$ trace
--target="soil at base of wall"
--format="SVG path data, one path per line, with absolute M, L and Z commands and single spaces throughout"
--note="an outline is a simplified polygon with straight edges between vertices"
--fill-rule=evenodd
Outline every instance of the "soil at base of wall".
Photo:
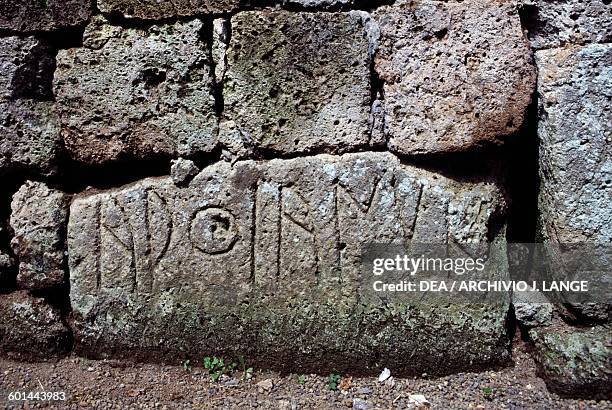
M 381 383 L 374 377 L 349 379 L 348 375 L 342 375 L 339 391 L 329 391 L 327 377 L 304 374 L 302 385 L 298 375 L 280 375 L 275 373 L 255 371 L 252 380 L 240 380 L 240 371 L 234 377 L 224 376 L 217 382 L 211 382 L 210 377 L 204 369 L 195 365 L 188 372 L 179 363 L 175 366 L 161 366 L 112 361 L 92 361 L 73 356 L 55 362 L 39 363 L 20 363 L 0 358 L 0 406 L 11 408 L 193 408 L 335 409 L 340 408 L 373 409 L 410 408 L 410 395 L 422 394 L 433 408 L 524 408 L 557 409 L 611 408 L 611 401 L 598 401 L 564 399 L 548 391 L 543 380 L 537 377 L 535 365 L 528 353 L 528 347 L 517 334 L 513 354 L 514 366 L 500 370 L 477 373 L 461 373 L 440 378 L 394 379 L 394 383 Z M 9 392 L 41 392 L 41 385 L 44 391 L 65 392 L 66 402 L 7 402 Z

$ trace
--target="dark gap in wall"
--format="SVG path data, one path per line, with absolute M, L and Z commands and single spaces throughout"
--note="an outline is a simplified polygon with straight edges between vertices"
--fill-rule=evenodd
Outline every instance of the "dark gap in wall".
M 200 35 L 201 41 L 207 45 L 208 58 L 210 62 L 212 85 L 212 89 L 211 91 L 215 101 L 214 108 L 218 120 L 219 122 L 224 110 L 223 82 L 223 78 L 217 78 L 216 71 L 217 66 L 221 63 L 225 64 L 226 57 L 224 52 L 223 59 L 225 60 L 222 62 L 215 61 L 214 54 L 215 41 L 214 26 L 214 19 L 208 19 L 203 22 L 203 26 Z M 226 25 L 228 32 L 227 44 L 231 36 L 231 26 L 228 21 Z
M 547 27 L 543 20 L 539 18 L 539 7 L 535 4 L 520 4 L 518 7 L 519 16 L 522 28 L 526 31 L 529 38 L 531 39 L 534 34 L 540 32 L 554 30 L 557 34 L 559 30 L 552 27 Z
M 42 179 L 50 186 L 70 194 L 76 194 L 91 188 L 101 190 L 117 188 L 151 177 L 164 177 L 170 175 L 172 160 L 179 157 L 162 154 L 155 155 L 149 154 L 148 158 L 137 158 L 123 157 L 108 163 L 94 165 L 80 162 L 70 157 L 68 153 L 64 152 L 63 157 L 60 161 L 62 165 L 58 174 L 47 178 Z M 212 152 L 204 152 L 183 156 L 183 158 L 191 160 L 201 169 L 219 161 L 221 157 L 221 148 L 217 147 Z M 42 178 L 33 178 L 40 180 Z
M 55 61 L 56 51 L 50 43 L 46 40 L 41 40 L 24 55 L 12 76 L 10 85 L 11 93 L 10 99 L 15 100 L 24 99 L 28 99 L 40 101 L 49 101 L 53 99 L 52 86 L 53 74 L 55 70 Z
M 57 50 L 60 49 L 66 49 L 73 48 L 82 47 L 83 43 L 83 39 L 85 30 L 85 26 L 81 27 L 67 29 L 63 29 L 53 32 L 43 34 L 46 41 L 47 40 L 50 45 Z
M 69 193 L 79 193 L 89 188 L 100 189 L 107 189 L 120 187 L 148 177 L 164 176 L 170 174 L 170 157 L 161 156 L 151 157 L 144 159 L 133 159 L 123 158 L 110 163 L 99 165 L 91 165 L 79 162 L 70 158 L 64 158 L 63 165 L 59 174 L 46 180 L 50 185 Z
M 438 153 L 402 155 L 400 158 L 402 163 L 406 165 L 418 167 L 434 173 L 440 174 L 450 179 L 460 182 L 476 183 L 481 182 L 503 182 L 505 172 L 504 169 L 504 157 L 505 143 L 483 145 L 475 148 L 470 151 L 444 152 Z M 515 138 L 514 136 L 508 139 Z
M 392 5 L 397 1 L 395 0 L 354 0 L 353 4 L 353 8 L 360 10 L 371 12 L 383 6 Z
M 149 30 L 152 26 L 171 25 L 181 22 L 188 22 L 197 19 L 203 21 L 211 20 L 222 15 L 210 14 L 195 14 L 187 16 L 178 16 L 153 19 L 144 19 L 136 17 L 126 17 L 120 12 L 114 11 L 110 13 L 99 13 L 112 25 L 127 29 L 134 29 Z
M 505 154 L 505 160 L 508 166 L 508 172 L 507 185 L 511 201 L 508 218 L 508 229 L 507 236 L 508 242 L 521 243 L 532 243 L 536 241 L 538 214 L 539 168 L 539 147 L 537 133 L 538 112 L 537 101 L 537 96 L 534 92 L 531 104 L 528 108 L 525 123 L 517 136 L 508 142 Z
M 384 100 L 384 82 L 379 76 L 375 68 L 375 53 L 370 62 L 371 99 L 370 102 L 371 106 L 375 100 Z
M 288 153 L 269 148 L 256 148 L 252 159 L 259 160 L 283 159 L 283 160 L 309 157 L 323 154 L 338 155 L 342 155 L 346 153 L 380 152 L 388 152 L 385 146 L 371 147 L 367 145 L 364 145 L 360 147 L 348 149 L 342 149 L 337 147 L 321 146 L 305 151 Z
M 222 152 L 222 148 L 218 145 L 212 152 L 208 153 L 197 153 L 187 156 L 182 157 L 188 159 L 194 162 L 197 167 L 201 170 L 217 162 L 221 161 Z M 171 164 L 168 165 L 170 168 Z
M 508 338 L 510 342 L 511 347 L 517 333 L 518 327 L 514 305 L 511 303 L 505 320 L 505 325 L 507 332 Z M 512 353 L 512 347 L 511 349 L 511 355 Z
M 530 33 L 536 31 L 539 25 L 541 25 L 540 20 L 538 17 L 539 11 L 537 5 L 533 4 L 520 4 L 518 7 L 519 16 L 522 28 Z
M 69 295 L 69 285 L 66 286 L 50 288 L 42 290 L 33 290 L 29 292 L 33 297 L 42 298 L 50 305 L 60 311 L 62 318 L 66 318 L 70 314 L 71 310 Z
M 86 24 L 82 26 L 65 28 L 59 28 L 49 32 L 45 31 L 18 31 L 20 32 L 3 29 L 0 29 L 0 37 L 5 37 L 16 36 L 22 38 L 32 36 L 45 40 L 55 48 L 63 49 L 68 48 L 78 47 L 82 45 L 83 34 L 85 30 Z
M 579 305 L 574 305 L 567 303 L 562 305 L 558 306 L 559 314 L 562 320 L 570 326 L 581 328 L 586 328 L 605 325 L 610 322 L 610 318 L 612 318 L 612 304 L 608 303 L 590 303 L 597 306 L 602 313 L 605 309 L 606 314 L 599 317 L 594 317 L 590 315 L 586 315 L 582 312 L 583 307 Z M 588 302 L 586 305 L 590 305 Z
M 371 58 L 369 70 L 370 72 L 370 102 L 369 131 L 369 145 L 374 147 L 379 145 L 386 146 L 388 142 L 387 136 L 385 134 L 384 91 L 384 82 L 378 74 L 375 68 L 375 59 L 377 50 L 373 50 Z

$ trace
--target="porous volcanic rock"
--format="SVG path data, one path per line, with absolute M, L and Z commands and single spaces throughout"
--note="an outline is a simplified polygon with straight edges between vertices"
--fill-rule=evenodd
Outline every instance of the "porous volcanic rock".
M 504 237 L 503 216 L 506 205 L 501 190 L 492 182 L 458 182 L 402 163 L 390 153 L 368 153 L 337 156 L 323 155 L 288 160 L 220 162 L 203 169 L 186 187 L 177 187 L 170 177 L 146 179 L 123 188 L 77 195 L 72 203 L 68 231 L 71 301 L 77 353 L 93 357 L 129 357 L 159 361 L 213 354 L 248 357 L 249 363 L 291 371 L 350 371 L 363 374 L 387 365 L 398 374 L 444 373 L 505 363 L 509 357 L 509 341 L 505 323 L 510 301 L 508 295 L 476 303 L 415 305 L 367 302 L 360 297 L 363 246 L 376 243 L 479 243 Z M 504 251 L 489 258 L 497 277 L 505 277 L 508 269 Z
M 61 320 L 59 311 L 53 308 L 42 299 L 28 295 L 26 291 L 20 291 L 0 296 L 0 352 L 10 356 L 27 359 L 46 359 L 66 353 L 71 347 L 71 335 L 69 329 Z
M 49 188 L 44 183 L 28 181 L 15 193 L 11 206 L 12 210 L 10 222 L 14 234 L 11 244 L 13 250 L 19 261 L 19 272 L 17 276 L 17 283 L 20 288 L 35 290 L 62 286 L 65 282 L 64 258 L 66 225 L 68 218 L 68 197 L 63 192 Z
M 0 30 L 9 30 L 19 32 L 46 31 L 50 31 L 75 27 L 85 25 L 91 14 L 92 10 L 92 1 L 88 0 L 0 0 Z
M 52 51 L 46 43 L 34 37 L 22 37 L 13 36 L 0 38 L 0 121 L 0 173 L 25 171 L 41 173 L 48 176 L 56 171 L 56 160 L 60 150 L 60 138 L 58 121 L 52 107 L 51 83 L 55 66 Z
M 514 305 L 516 321 L 522 326 L 527 328 L 551 325 L 554 313 L 554 305 L 548 300 L 544 294 L 537 292 L 513 292 L 513 305 Z
M 152 26 L 145 29 L 120 27 L 107 24 L 102 17 L 97 17 L 86 29 L 83 47 L 60 50 L 57 57 L 58 65 L 54 82 L 56 105 L 61 121 L 63 139 L 71 155 L 80 161 L 92 164 L 98 164 L 118 159 L 184 155 L 212 151 L 216 145 L 217 128 L 209 46 L 201 38 L 203 23 L 199 20 Z
M 106 13 L 118 13 L 127 18 L 152 19 L 162 19 L 176 17 L 183 17 L 204 14 L 217 14 L 230 12 L 238 8 L 240 0 L 175 0 L 169 1 L 147 0 L 98 0 L 97 5 L 101 12 Z
M 523 33 L 515 3 L 511 1 L 498 1 L 480 0 L 460 2 L 453 1 L 447 2 L 425 0 L 420 2 L 400 1 L 391 6 L 382 6 L 373 15 L 381 28 L 375 64 L 376 71 L 383 82 L 385 130 L 390 150 L 403 154 L 425 154 L 473 149 L 488 143 L 496 143 L 502 138 L 516 133 L 522 125 L 535 85 L 535 71 L 528 42 Z
M 521 0 L 523 10 L 522 14 L 525 25 L 528 30 L 531 45 L 537 49 L 560 47 L 570 44 L 583 44 L 595 42 L 612 42 L 612 6 L 609 1 L 601 0 Z
M 224 106 L 223 119 L 220 129 L 220 140 L 252 140 L 260 150 L 281 154 L 287 154 L 314 151 L 342 152 L 368 144 L 368 119 L 370 108 L 370 64 L 371 44 L 367 28 L 369 16 L 362 12 L 338 13 L 295 13 L 283 11 L 254 11 L 239 13 L 231 18 L 231 38 L 227 54 L 227 63 L 223 86 Z
M 600 398 L 610 399 L 612 395 L 612 372 L 610 365 L 612 358 L 612 333 L 608 327 L 597 327 L 585 329 L 576 329 L 561 324 L 554 326 L 534 329 L 529 332 L 535 347 L 535 359 L 539 367 L 541 376 L 545 379 L 548 389 L 562 396 L 583 397 L 591 399 Z
M 536 53 L 538 68 L 539 121 L 538 125 L 540 173 L 539 203 L 541 234 L 543 239 L 551 243 L 552 258 L 562 262 L 576 258 L 563 247 L 568 244 L 588 250 L 588 260 L 605 269 L 610 266 L 610 245 L 612 241 L 612 210 L 609 205 L 612 194 L 612 151 L 610 147 L 612 140 L 612 114 L 610 102 L 612 98 L 612 44 L 592 44 L 585 46 L 572 46 L 561 49 L 541 50 Z M 572 303 L 572 308 L 577 314 L 596 321 L 609 321 L 612 309 L 606 301 L 599 298 L 583 304 Z M 588 276 L 583 279 L 598 280 L 600 286 L 607 286 L 607 276 Z M 563 266 L 557 266 L 557 278 L 563 278 Z
M 171 164 L 171 169 L 170 174 L 173 181 L 176 185 L 180 185 L 186 183 L 196 175 L 199 173 L 199 169 L 196 164 L 192 161 L 187 159 L 181 158 L 176 159 L 178 160 L 173 160 Z
M 538 132 L 540 144 L 540 208 L 546 236 L 560 243 L 577 242 L 590 242 L 608 244 L 612 242 L 612 210 L 609 205 L 612 194 L 612 151 L 610 147 L 612 140 L 612 113 L 610 102 L 612 98 L 612 44 L 592 44 L 587 46 L 575 46 L 558 49 L 537 51 L 536 56 L 539 72 L 538 84 L 539 106 Z

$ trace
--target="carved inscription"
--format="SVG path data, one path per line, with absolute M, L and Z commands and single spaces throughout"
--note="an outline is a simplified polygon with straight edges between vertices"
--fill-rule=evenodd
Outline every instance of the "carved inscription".
M 190 236 L 191 241 L 194 247 L 208 254 L 217 254 L 230 251 L 237 239 L 237 231 L 235 217 L 229 212 L 220 208 L 207 208 L 199 211 L 195 214 L 191 223 Z
M 112 198 L 112 200 L 101 204 L 100 210 L 101 214 L 100 221 L 100 251 L 99 255 L 100 261 L 98 265 L 100 268 L 101 286 L 108 288 L 123 288 L 131 291 L 135 291 L 137 286 L 136 280 L 135 251 L 134 238 L 129 220 L 125 210 L 119 203 L 116 198 Z
M 120 288 L 130 292 L 148 293 L 153 290 L 156 270 L 169 249 L 173 230 L 172 214 L 167 202 L 156 190 L 144 190 L 129 201 L 113 194 L 108 200 L 95 199 L 92 207 L 93 223 L 89 225 L 89 236 L 93 241 L 94 248 L 92 266 L 95 272 L 95 288 L 116 289 Z
M 395 327 L 395 318 L 373 307 L 358 289 L 363 280 L 362 250 L 370 244 L 445 241 L 452 237 L 477 241 L 486 237 L 491 214 L 504 205 L 497 188 L 486 183 L 459 182 L 402 164 L 394 155 L 378 153 L 336 155 L 323 155 L 287 160 L 220 162 L 206 167 L 186 185 L 176 186 L 170 178 L 149 178 L 119 189 L 76 195 L 71 205 L 68 233 L 72 315 L 75 340 L 81 350 L 95 352 L 119 345 L 135 352 L 194 355 L 217 349 L 248 351 L 254 347 L 266 351 L 303 354 L 320 349 L 319 337 L 327 345 L 330 337 L 337 339 L 337 352 L 349 344 L 367 353 L 379 348 L 390 337 L 408 342 L 396 353 L 404 359 L 423 346 L 434 352 L 443 351 L 448 342 L 428 348 L 429 333 L 418 335 L 431 319 L 430 313 L 410 315 L 410 327 Z M 474 332 L 470 324 L 484 320 L 480 307 L 472 320 L 469 311 L 454 312 L 436 308 L 432 314 L 449 324 L 449 340 L 460 334 L 467 341 L 484 335 L 497 344 L 500 337 L 490 335 L 492 326 L 504 332 L 506 307 L 493 317 L 494 323 Z
M 72 266 L 88 266 L 77 270 L 94 274 L 95 289 L 121 289 L 129 293 L 150 294 L 162 289 L 198 289 L 208 293 L 217 287 L 239 287 L 246 292 L 250 283 L 270 290 L 291 288 L 300 294 L 319 287 L 330 287 L 358 281 L 363 245 L 377 243 L 446 243 L 450 238 L 476 241 L 486 237 L 487 210 L 494 201 L 488 189 L 476 186 L 458 193 L 453 192 L 453 182 L 402 166 L 394 156 L 347 155 L 342 157 L 321 156 L 300 160 L 213 166 L 194 179 L 194 184 L 180 188 L 163 180 L 154 180 L 119 191 L 97 194 L 74 202 L 72 216 L 83 220 L 71 220 L 72 232 L 71 247 L 77 247 Z M 92 243 L 89 247 L 79 245 L 79 230 L 90 230 L 81 236 Z M 464 225 L 478 234 L 466 237 Z M 75 284 L 90 282 L 76 274 Z

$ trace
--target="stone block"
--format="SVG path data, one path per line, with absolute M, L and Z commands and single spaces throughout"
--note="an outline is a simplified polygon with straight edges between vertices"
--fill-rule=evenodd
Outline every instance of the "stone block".
M 68 216 L 68 197 L 63 192 L 47 187 L 44 183 L 27 181 L 15 194 L 11 205 L 12 210 L 10 222 L 14 234 L 11 244 L 14 253 L 19 261 L 19 272 L 17 276 L 17 283 L 19 287 L 31 290 L 37 290 L 63 286 L 65 282 L 66 274 L 64 267 L 65 239 Z
M 187 186 L 177 187 L 170 177 L 146 179 L 126 187 L 102 192 L 86 192 L 75 197 L 71 206 L 68 237 L 72 308 L 77 352 L 94 357 L 128 357 L 156 361 L 215 354 L 247 357 L 254 363 L 289 371 L 337 371 L 372 372 L 383 364 L 399 374 L 442 373 L 505 363 L 509 357 L 509 341 L 505 323 L 509 297 L 478 303 L 415 306 L 364 302 L 360 297 L 362 246 L 373 243 L 449 243 L 482 243 L 505 232 L 499 224 L 506 206 L 501 190 L 492 182 L 459 182 L 403 164 L 389 153 L 364 153 L 339 156 L 322 155 L 288 160 L 220 162 L 203 169 Z M 508 272 L 504 257 L 494 260 L 501 278 Z
M 582 44 L 599 42 L 603 43 L 612 41 L 612 7 L 609 2 L 602 0 L 521 0 L 523 9 L 523 18 L 532 46 L 536 49 L 554 48 L 574 44 Z
M 9 356 L 22 359 L 47 359 L 67 353 L 71 345 L 71 334 L 66 325 L 62 322 L 59 311 L 48 304 L 41 298 L 29 296 L 25 290 L 4 295 L 0 295 L 0 353 Z
M 106 13 L 118 13 L 127 18 L 150 19 L 163 19 L 181 17 L 186 17 L 195 15 L 228 13 L 238 8 L 241 0 L 175 0 L 169 1 L 147 0 L 98 0 L 97 5 L 101 12 Z
M 555 326 L 534 329 L 529 332 L 535 347 L 534 352 L 536 361 L 549 389 L 562 396 L 581 397 L 591 399 L 610 399 L 612 392 L 612 372 L 610 366 L 612 355 L 611 349 L 612 341 L 612 335 L 608 327 L 599 327 L 579 329 L 559 324 Z
M 31 172 L 49 175 L 56 171 L 56 162 L 60 151 L 61 141 L 57 116 L 53 110 L 51 84 L 55 67 L 53 52 L 45 42 L 34 37 L 11 37 L 0 38 L 0 96 L 0 174 L 26 172 Z
M 540 151 L 540 193 L 539 204 L 544 237 L 560 243 L 591 243 L 610 244 L 612 240 L 612 210 L 609 205 L 612 194 L 612 152 L 610 148 L 612 141 L 612 113 L 610 102 L 612 98 L 612 44 L 592 44 L 587 46 L 576 46 L 559 49 L 537 51 L 536 56 L 539 72 L 538 82 L 539 110 L 538 132 Z
M 56 103 L 66 147 L 74 159 L 91 164 L 98 164 L 120 159 L 183 156 L 209 152 L 216 148 L 217 128 L 209 46 L 201 37 L 203 23 L 199 20 L 152 26 L 146 29 L 117 27 L 107 24 L 102 17 L 96 17 L 86 29 L 83 47 L 60 50 L 57 57 L 58 63 L 54 84 Z
M 535 70 L 529 45 L 524 35 L 514 2 L 481 0 L 459 2 L 453 1 L 445 2 L 425 0 L 420 2 L 400 1 L 393 5 L 380 7 L 373 15 L 380 27 L 380 38 L 375 63 L 376 72 L 383 82 L 384 96 L 384 121 L 389 149 L 397 153 L 414 155 L 468 150 L 500 142 L 503 138 L 515 134 L 521 127 L 535 87 Z
M 227 53 L 227 62 L 223 85 L 224 109 L 220 132 L 220 141 L 249 140 L 260 150 L 281 155 L 316 151 L 341 152 L 368 145 L 368 118 L 370 110 L 370 41 L 367 28 L 368 16 L 362 12 L 339 13 L 297 13 L 282 11 L 255 11 L 239 13 L 231 18 L 231 38 Z
M 92 10 L 92 1 L 88 0 L 0 0 L 0 30 L 8 30 L 18 32 L 52 31 L 76 27 L 85 25 L 91 14 Z

